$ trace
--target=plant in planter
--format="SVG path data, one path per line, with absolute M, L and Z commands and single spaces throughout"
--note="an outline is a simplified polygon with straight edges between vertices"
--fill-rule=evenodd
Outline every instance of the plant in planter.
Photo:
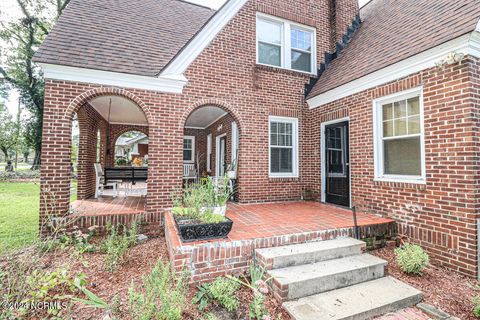
M 236 156 L 228 166 L 226 172 L 228 173 L 226 174 L 229 179 L 235 180 L 237 177 L 237 168 L 238 150 Z
M 208 179 L 201 183 L 191 185 L 185 189 L 182 197 L 176 201 L 172 212 L 181 237 L 184 242 L 220 238 L 226 237 L 231 230 L 233 222 L 221 214 L 215 214 L 215 211 L 220 205 L 225 207 L 229 197 L 228 191 L 221 191 Z

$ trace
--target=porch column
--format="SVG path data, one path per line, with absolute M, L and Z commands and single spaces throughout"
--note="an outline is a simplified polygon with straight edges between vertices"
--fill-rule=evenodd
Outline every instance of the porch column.
M 57 91 L 50 89 L 49 82 L 46 80 L 45 89 L 45 96 L 43 122 L 42 151 L 41 156 L 40 187 L 40 232 L 45 234 L 48 221 L 52 218 L 67 213 L 69 209 L 71 165 L 71 139 L 72 117 L 66 117 L 65 112 L 68 106 L 68 101 L 66 102 Z
M 106 128 L 108 124 L 101 117 L 96 110 L 87 104 L 86 104 L 80 108 L 77 113 L 80 131 L 79 148 L 77 177 L 78 181 L 77 194 L 77 198 L 80 200 L 87 199 L 95 195 L 96 179 L 94 165 L 98 159 L 103 166 L 105 166 L 106 148 Z M 99 159 L 97 158 L 97 143 L 100 142 Z M 97 141 L 99 137 L 101 141 Z

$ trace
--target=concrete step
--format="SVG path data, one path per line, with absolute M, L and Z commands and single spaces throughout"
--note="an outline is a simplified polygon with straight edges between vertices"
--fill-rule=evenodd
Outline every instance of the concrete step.
M 269 277 L 272 277 L 272 290 L 277 299 L 281 301 L 296 299 L 348 286 L 367 281 L 379 278 L 384 276 L 384 269 L 387 263 L 386 261 L 374 256 L 367 254 L 361 254 L 342 258 L 318 262 L 312 264 L 302 265 L 270 270 L 267 272 Z
M 262 265 L 268 270 L 313 263 L 323 261 L 361 254 L 363 250 L 366 246 L 365 242 L 348 237 L 346 238 L 339 238 L 332 240 L 321 241 L 284 246 L 259 249 L 255 250 L 256 261 Z
M 285 302 L 283 306 L 294 320 L 358 320 L 369 319 L 383 314 L 414 305 L 421 301 L 422 297 L 422 293 L 418 290 L 392 277 L 382 278 L 327 292 L 299 299 L 298 301 L 293 301 Z

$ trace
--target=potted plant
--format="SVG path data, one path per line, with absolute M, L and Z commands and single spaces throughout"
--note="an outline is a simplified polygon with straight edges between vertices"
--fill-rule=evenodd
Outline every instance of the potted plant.
M 226 174 L 229 179 L 234 180 L 237 178 L 237 170 L 236 172 L 237 160 L 238 156 L 236 156 L 228 166 L 227 168 L 227 172 Z
M 172 211 L 177 229 L 183 241 L 188 242 L 199 240 L 206 240 L 226 237 L 231 230 L 233 223 L 230 219 L 224 216 L 227 200 L 224 199 L 228 196 L 225 191 L 217 195 L 218 190 L 210 179 L 206 179 L 208 180 L 198 184 L 193 184 L 185 189 L 181 198 L 176 200 L 175 205 Z M 215 212 L 220 213 L 224 214 L 216 214 Z

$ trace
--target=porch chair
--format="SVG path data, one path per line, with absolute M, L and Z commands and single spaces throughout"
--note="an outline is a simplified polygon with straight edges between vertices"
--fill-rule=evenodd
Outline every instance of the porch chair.
M 121 180 L 112 180 L 107 183 L 105 183 L 104 172 L 100 163 L 95 163 L 94 165 L 96 178 L 95 197 L 96 199 L 100 195 L 102 195 L 104 190 L 105 186 L 114 188 L 113 189 L 113 196 L 114 198 L 118 196 L 118 184 L 121 183 Z

